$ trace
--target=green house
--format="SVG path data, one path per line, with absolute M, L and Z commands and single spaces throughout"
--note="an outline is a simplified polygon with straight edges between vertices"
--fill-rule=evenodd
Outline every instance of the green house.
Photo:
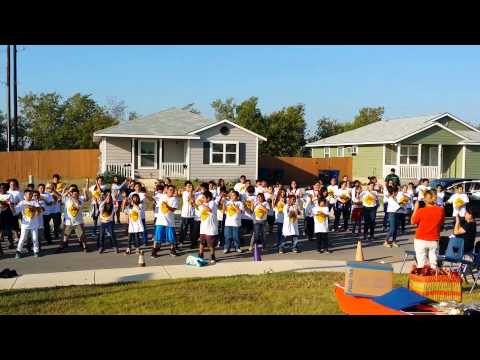
M 422 178 L 480 178 L 480 131 L 468 123 L 448 113 L 430 115 L 384 120 L 367 125 L 363 127 L 310 143 L 305 146 L 311 148 L 312 157 L 316 158 L 337 157 L 352 157 L 352 177 L 361 181 L 367 181 L 368 176 L 375 176 L 383 180 L 393 167 L 403 181 L 415 180 Z

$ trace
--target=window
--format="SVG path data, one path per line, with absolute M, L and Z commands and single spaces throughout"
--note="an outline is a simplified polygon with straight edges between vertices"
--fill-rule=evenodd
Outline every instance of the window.
M 345 147 L 341 146 L 337 148 L 337 157 L 343 157 L 344 155 L 344 148 Z
M 400 152 L 400 164 L 405 165 L 418 165 L 418 146 L 416 145 L 401 145 Z
M 210 163 L 220 165 L 238 165 L 239 156 L 238 154 L 239 146 L 238 142 L 211 142 L 211 153 L 210 151 L 211 156 Z
M 329 158 L 330 156 L 330 148 L 324 148 L 324 156 L 325 158 Z
M 352 146 L 351 149 L 351 153 L 354 154 L 358 154 L 358 146 Z
M 139 152 L 139 168 L 144 169 L 157 169 L 157 142 L 154 140 L 139 140 L 138 145 L 139 149 L 138 154 Z

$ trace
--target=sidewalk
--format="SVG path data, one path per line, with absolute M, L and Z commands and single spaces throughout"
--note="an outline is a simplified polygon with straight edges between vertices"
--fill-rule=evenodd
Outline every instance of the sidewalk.
M 124 282 L 166 279 L 195 278 L 243 275 L 256 275 L 277 272 L 291 271 L 298 272 L 315 272 L 319 271 L 334 272 L 344 272 L 346 261 L 310 260 L 269 260 L 258 262 L 220 262 L 212 266 L 207 266 L 199 268 L 185 265 L 150 266 L 145 267 L 89 270 L 51 273 L 26 274 L 10 279 L 0 279 L 0 290 L 15 289 L 44 288 L 49 287 L 79 285 L 94 285 Z M 401 262 L 392 263 L 394 271 L 398 273 L 401 266 Z M 410 268 L 412 262 L 407 262 L 406 269 Z

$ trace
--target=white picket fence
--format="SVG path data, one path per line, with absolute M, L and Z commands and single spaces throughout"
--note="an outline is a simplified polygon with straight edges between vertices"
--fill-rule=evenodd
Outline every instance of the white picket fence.
M 163 178 L 175 178 L 186 179 L 188 176 L 188 169 L 186 166 L 187 164 L 183 162 L 179 163 L 173 162 L 169 162 L 167 163 L 162 163 L 161 166 L 161 172 L 160 177 Z
M 106 171 L 111 172 L 115 174 L 120 175 L 124 177 L 130 177 L 131 175 L 131 163 L 107 163 L 106 166 Z
M 418 179 L 425 178 L 432 179 L 439 178 L 441 174 L 440 174 L 438 166 L 427 166 L 405 165 L 384 165 L 384 176 L 388 175 L 393 167 L 396 169 L 396 174 L 402 179 Z

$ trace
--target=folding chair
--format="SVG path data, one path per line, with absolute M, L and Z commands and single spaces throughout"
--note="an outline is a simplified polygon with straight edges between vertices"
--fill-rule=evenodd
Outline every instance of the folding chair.
M 446 251 L 444 255 L 439 255 L 437 259 L 444 262 L 448 262 L 451 264 L 458 264 L 458 271 L 464 262 L 463 258 L 464 254 L 464 239 L 456 237 L 450 237 Z
M 402 265 L 400 271 L 401 274 L 402 272 L 407 260 L 409 257 L 413 257 L 413 258 L 415 261 L 416 264 L 416 254 L 414 250 L 407 250 L 404 252 L 404 256 Z
M 477 283 L 480 279 L 480 252 L 476 252 L 478 253 L 473 253 L 473 261 L 471 261 L 464 265 L 465 267 L 465 272 L 469 271 L 473 279 L 473 283 L 469 293 L 472 293 L 475 288 L 477 285 Z M 475 268 L 476 270 L 476 276 L 473 271 Z

